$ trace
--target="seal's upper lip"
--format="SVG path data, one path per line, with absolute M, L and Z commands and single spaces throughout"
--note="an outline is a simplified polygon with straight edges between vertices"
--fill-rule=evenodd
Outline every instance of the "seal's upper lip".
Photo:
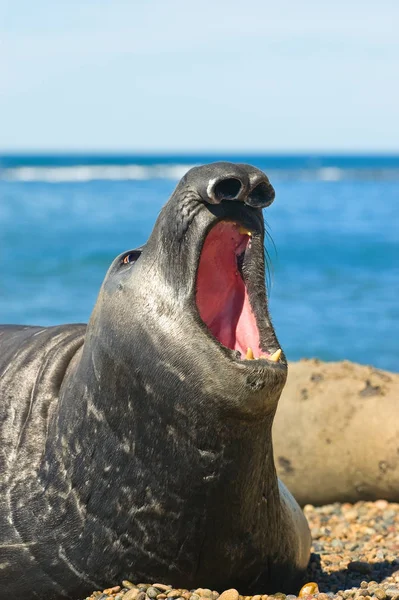
M 282 350 L 265 349 L 261 340 L 256 318 L 251 303 L 251 295 L 248 289 L 248 266 L 252 258 L 252 232 L 249 228 L 232 221 L 223 220 L 216 223 L 207 234 L 201 250 L 197 272 L 196 291 L 196 302 L 199 315 L 214 338 L 225 347 L 234 350 L 238 359 L 265 359 L 278 362 Z

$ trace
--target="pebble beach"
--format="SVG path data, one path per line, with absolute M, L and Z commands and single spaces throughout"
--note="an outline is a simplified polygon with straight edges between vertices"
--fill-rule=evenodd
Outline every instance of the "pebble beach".
M 305 600 L 361 599 L 366 600 L 399 600 L 399 504 L 380 500 L 374 502 L 338 503 L 317 507 L 306 505 L 304 511 L 309 523 L 313 541 L 312 552 L 303 588 L 297 591 L 298 595 L 284 595 L 277 590 L 271 595 L 242 596 L 239 589 L 214 590 L 199 588 L 193 590 L 174 588 L 166 583 L 152 582 L 143 583 L 125 580 L 121 582 L 109 582 L 114 586 L 104 590 L 95 591 L 85 600 L 165 600 L 169 598 L 179 600 L 294 600 L 298 597 Z

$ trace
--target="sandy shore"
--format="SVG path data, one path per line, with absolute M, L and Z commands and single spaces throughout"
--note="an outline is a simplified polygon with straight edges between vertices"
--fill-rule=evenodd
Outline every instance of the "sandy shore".
M 302 592 L 301 597 L 310 600 L 314 598 L 321 600 L 362 598 L 362 600 L 399 600 L 399 504 L 380 501 L 374 502 L 359 502 L 355 504 L 335 504 L 318 507 L 307 505 L 304 510 L 311 529 L 313 540 L 312 553 L 306 578 L 306 582 L 315 582 L 318 587 L 312 586 Z M 165 586 L 125 582 L 118 586 L 104 591 L 96 591 L 89 600 L 147 600 L 173 598 L 188 600 L 247 600 L 251 597 L 239 595 L 240 590 L 216 591 L 200 588 L 196 590 L 175 589 Z M 277 589 L 274 595 L 252 596 L 254 600 L 280 599 L 293 600 L 298 596 L 280 594 Z

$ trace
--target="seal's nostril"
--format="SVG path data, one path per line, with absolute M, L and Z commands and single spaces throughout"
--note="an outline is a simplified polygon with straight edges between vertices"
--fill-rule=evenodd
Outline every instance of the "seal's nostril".
M 270 183 L 266 182 L 261 182 L 253 188 L 248 197 L 247 201 L 251 206 L 256 207 L 261 207 L 263 208 L 269 206 L 273 201 L 275 197 L 275 193 L 274 189 Z
M 220 181 L 214 185 L 212 192 L 213 197 L 218 201 L 227 200 L 232 200 L 236 199 L 242 187 L 241 183 L 238 179 L 234 178 L 228 178 Z

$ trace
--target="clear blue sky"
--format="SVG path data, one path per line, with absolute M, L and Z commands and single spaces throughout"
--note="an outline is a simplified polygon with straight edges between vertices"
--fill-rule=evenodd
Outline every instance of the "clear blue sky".
M 0 149 L 5 150 L 72 150 L 173 151 L 232 150 L 279 151 L 399 151 L 399 0 L 198 0 L 92 0 L 0 0 Z

